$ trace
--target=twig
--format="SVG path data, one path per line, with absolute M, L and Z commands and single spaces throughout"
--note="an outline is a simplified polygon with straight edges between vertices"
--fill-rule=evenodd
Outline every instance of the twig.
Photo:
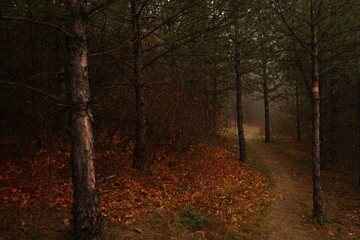
M 98 195 L 99 195 L 111 192 L 113 190 L 107 190 L 99 192 L 98 191 Z
M 101 184 L 107 181 L 116 177 L 118 175 L 115 174 L 113 175 L 111 175 L 100 180 L 99 180 L 97 184 Z
M 5 20 L 11 20 L 27 22 L 39 25 L 47 26 L 55 29 L 72 38 L 73 37 L 75 37 L 70 33 L 66 31 L 66 30 L 61 27 L 60 26 L 45 22 L 38 21 L 26 18 L 18 17 L 1 16 L 0 19 Z
M 35 91 L 44 95 L 62 104 L 65 104 L 62 100 L 54 96 L 49 94 L 46 92 L 42 90 L 31 86 L 26 84 L 16 82 L 8 81 L 0 81 L 0 84 L 13 85 L 15 85 L 26 88 L 30 90 Z

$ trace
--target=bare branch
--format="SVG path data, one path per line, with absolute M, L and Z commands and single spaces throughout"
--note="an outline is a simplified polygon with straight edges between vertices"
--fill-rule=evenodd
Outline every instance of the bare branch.
M 111 175 L 102 179 L 97 182 L 97 184 L 101 184 L 114 178 L 118 175 L 115 174 L 113 175 Z
M 26 84 L 16 82 L 8 81 L 0 81 L 0 84 L 15 86 L 18 86 L 29 89 L 30 90 L 40 93 L 45 96 L 50 98 L 62 104 L 66 104 L 62 100 L 42 90 L 31 86 Z
M 105 194 L 111 192 L 111 190 L 107 190 L 99 192 L 98 191 L 98 195 Z
M 308 48 L 301 39 L 300 39 L 291 26 L 290 26 L 285 17 L 282 10 L 280 10 L 276 11 L 279 16 L 280 16 L 282 21 L 285 25 L 291 35 L 304 49 L 312 55 L 313 54 L 311 50 L 311 49 Z
M 98 14 L 102 10 L 107 7 L 114 3 L 116 1 L 114 0 L 108 0 L 106 1 L 102 3 L 101 3 L 93 8 L 94 9 L 89 10 L 86 14 L 88 18 L 91 18 Z
M 47 26 L 57 30 L 65 35 L 71 37 L 75 37 L 70 33 L 68 32 L 60 26 L 53 24 L 45 22 L 43 22 L 26 18 L 18 17 L 12 17 L 4 16 L 0 16 L 1 21 L 2 20 L 6 20 L 21 21 L 35 24 L 40 25 Z

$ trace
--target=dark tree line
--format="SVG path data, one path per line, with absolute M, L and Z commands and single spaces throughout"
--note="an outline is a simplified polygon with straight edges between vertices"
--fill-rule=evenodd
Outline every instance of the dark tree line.
M 311 135 L 313 143 L 314 215 L 318 222 L 322 223 L 320 168 L 326 169 L 329 163 L 346 159 L 345 151 L 352 156 L 359 156 L 360 137 L 359 23 L 355 13 L 360 8 L 357 1 L 316 0 L 308 1 L 213 1 L 137 0 L 121 1 L 47 0 L 23 1 L 1 1 L 0 44 L 0 133 L 3 140 L 12 141 L 20 148 L 36 143 L 38 148 L 61 141 L 65 148 L 71 148 L 72 171 L 74 188 L 74 236 L 78 239 L 101 239 L 101 221 L 94 165 L 94 150 L 111 148 L 115 137 L 122 139 L 117 147 L 125 149 L 134 141 L 133 167 L 151 174 L 151 165 L 160 149 L 181 152 L 198 141 L 210 136 L 226 125 L 226 114 L 230 106 L 236 105 L 240 151 L 238 160 L 247 161 L 243 123 L 243 95 L 257 95 L 264 102 L 265 142 L 271 142 L 271 104 L 277 100 L 286 102 L 295 124 L 287 124 L 300 142 Z M 360 171 L 360 161 L 356 161 Z

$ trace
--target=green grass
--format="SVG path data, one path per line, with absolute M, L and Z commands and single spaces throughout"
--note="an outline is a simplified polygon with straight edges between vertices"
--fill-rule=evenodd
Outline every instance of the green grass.
M 209 222 L 209 219 L 205 213 L 201 212 L 196 210 L 191 207 L 185 207 L 180 213 L 180 221 L 187 224 L 188 225 L 193 228 L 198 228 L 202 225 Z

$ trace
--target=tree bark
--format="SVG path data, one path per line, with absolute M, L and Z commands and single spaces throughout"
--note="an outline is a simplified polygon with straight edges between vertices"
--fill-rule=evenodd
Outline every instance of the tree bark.
M 357 87 L 357 116 L 358 134 L 358 140 L 357 138 L 358 144 L 357 142 L 358 148 L 357 160 L 358 162 L 358 188 L 360 189 L 360 148 L 360 70 L 358 67 L 356 71 Z M 358 55 L 357 61 L 359 67 L 360 64 L 360 57 Z M 357 47 L 357 52 L 360 53 L 360 47 L 358 44 Z M 358 18 L 357 17 L 357 26 L 360 22 Z M 357 36 L 360 37 L 360 33 L 358 32 Z
M 263 91 L 264 111 L 264 118 L 265 138 L 265 142 L 268 143 L 270 142 L 270 125 L 269 106 L 269 91 L 268 87 L 267 68 L 267 59 L 265 58 L 263 58 L 262 62 L 262 66 L 263 84 Z
M 92 120 L 92 114 L 89 105 L 90 95 L 90 91 L 88 79 L 87 52 L 87 48 L 85 28 L 81 14 L 83 1 L 79 0 L 73 0 L 69 2 L 74 17 L 69 26 L 69 32 L 74 36 L 67 39 L 67 48 L 69 56 L 69 86 L 71 106 L 72 153 L 71 151 L 72 169 L 72 177 L 74 192 L 74 201 L 72 213 L 73 215 L 73 224 L 74 238 L 80 240 L 97 240 L 101 239 L 101 219 L 98 196 L 96 189 L 96 184 L 94 164 Z
M 334 161 L 336 157 L 337 153 L 336 146 L 336 141 L 337 123 L 337 119 L 336 100 L 334 82 L 334 80 L 331 76 L 330 78 L 330 103 L 331 107 L 330 118 L 330 124 L 329 145 L 329 161 Z
M 236 85 L 236 93 L 237 115 L 237 122 L 238 136 L 240 152 L 239 153 L 239 158 L 240 162 L 245 162 L 246 160 L 246 150 L 244 133 L 243 126 L 243 120 L 242 99 L 242 81 L 240 53 L 239 40 L 239 36 L 238 21 L 236 17 L 235 20 L 235 37 L 234 41 L 235 47 L 235 67 L 236 79 L 235 77 Z
M 324 110 L 326 108 L 324 99 L 326 99 L 325 89 L 324 84 L 325 86 L 325 77 L 321 80 L 319 78 L 319 82 L 321 81 L 321 85 L 319 87 L 320 99 L 322 99 L 320 103 L 320 114 L 321 112 L 320 119 L 320 150 L 321 166 L 321 170 L 325 170 L 327 168 L 328 160 L 327 155 L 328 157 L 327 150 L 328 152 L 327 145 L 327 135 L 326 118 L 326 114 Z
M 213 73 L 212 79 L 213 77 L 212 92 L 213 90 L 212 99 L 212 114 L 213 126 L 214 132 L 217 128 L 217 118 L 218 110 L 217 112 L 218 104 L 218 81 L 216 73 Z M 216 71 L 217 67 L 217 63 L 215 60 L 214 63 L 213 69 Z
M 170 62 L 171 72 L 171 76 L 173 83 L 178 84 L 182 87 L 184 87 L 184 83 L 179 71 L 179 65 L 176 56 L 176 50 L 175 52 L 176 46 L 174 34 L 174 23 L 173 21 L 169 21 L 168 26 L 168 31 L 170 39 Z
M 146 118 L 144 90 L 143 65 L 143 58 L 141 38 L 142 37 L 140 24 L 139 22 L 141 14 L 142 5 L 142 1 L 138 0 L 132 0 L 131 3 L 132 29 L 132 39 L 134 59 L 133 67 L 134 73 L 135 100 L 136 104 L 136 139 L 135 148 L 134 159 L 132 167 L 136 169 L 143 170 L 148 170 L 148 163 L 146 159 Z
M 357 73 L 357 106 L 357 116 L 358 134 L 358 140 L 357 138 L 358 144 L 357 142 L 358 148 L 358 154 L 357 158 L 358 162 L 358 187 L 360 188 L 360 154 L 360 73 L 359 75 L 360 70 L 358 68 Z
M 320 78 L 319 73 L 319 58 L 317 34 L 317 25 L 314 20 L 314 11 L 313 4 L 311 4 L 311 47 L 312 55 L 311 53 L 312 75 L 312 80 L 314 88 L 313 91 L 313 136 L 314 140 L 313 155 L 313 160 L 312 165 L 313 171 L 312 175 L 313 183 L 313 214 L 315 219 L 318 224 L 323 224 L 322 194 L 321 183 L 321 171 L 320 167 L 321 163 L 320 154 L 320 104 L 321 102 L 318 90 L 319 82 Z

